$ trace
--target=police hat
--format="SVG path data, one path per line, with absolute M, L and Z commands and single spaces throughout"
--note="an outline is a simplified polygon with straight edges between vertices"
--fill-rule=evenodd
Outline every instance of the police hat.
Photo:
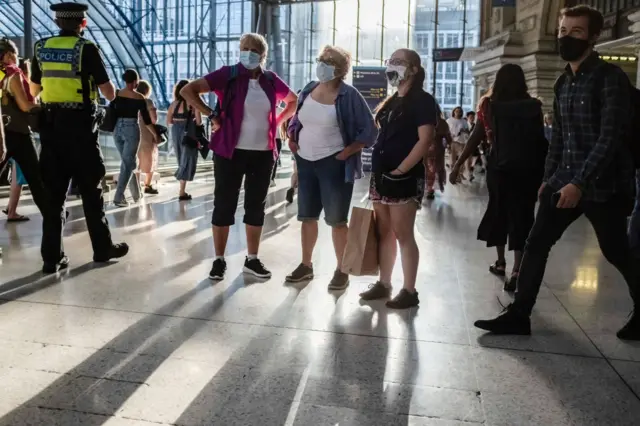
M 88 5 L 79 3 L 67 2 L 62 3 L 54 4 L 53 3 L 50 7 L 51 10 L 55 12 L 55 17 L 58 19 L 83 19 L 86 17 L 86 13 L 88 9 Z

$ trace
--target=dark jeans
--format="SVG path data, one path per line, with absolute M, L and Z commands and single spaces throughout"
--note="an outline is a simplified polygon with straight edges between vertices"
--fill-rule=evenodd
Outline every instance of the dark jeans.
M 547 187 L 542 194 L 537 215 L 526 244 L 518 281 L 518 290 L 513 307 L 519 311 L 530 315 L 536 300 L 543 278 L 550 249 L 561 237 L 566 229 L 584 213 L 594 228 L 603 255 L 623 276 L 627 284 L 635 306 L 639 306 L 640 271 L 633 259 L 629 248 L 626 230 L 626 216 L 628 212 L 628 201 L 622 197 L 613 199 L 604 203 L 581 201 L 576 209 L 557 209 L 554 204 L 553 190 Z
M 41 125 L 41 165 L 42 175 L 49 202 L 48 214 L 43 215 L 43 233 L 41 251 L 44 262 L 57 263 L 64 254 L 62 239 L 63 224 L 65 220 L 63 210 L 72 177 L 81 196 L 88 229 L 94 254 L 102 255 L 111 248 L 112 242 L 108 224 L 105 216 L 102 184 L 102 180 L 105 175 L 105 167 L 98 140 L 98 134 L 92 130 L 93 120 L 87 113 L 69 110 L 50 111 L 47 121 Z
M 235 149 L 232 159 L 227 159 L 214 154 L 214 177 L 215 181 L 214 200 L 214 207 L 212 217 L 212 225 L 220 227 L 229 226 L 235 224 L 235 216 L 242 183 L 244 176 L 244 207 L 245 211 L 244 223 L 253 226 L 264 226 L 266 200 L 271 180 L 271 175 L 274 164 L 273 151 L 256 151 Z
M 46 196 L 40 171 L 40 167 L 32 135 L 19 133 L 5 130 L 5 140 L 7 151 L 5 161 L 0 164 L 0 171 L 2 171 L 10 158 L 13 158 L 20 167 L 27 182 L 35 203 L 43 216 L 47 205 Z

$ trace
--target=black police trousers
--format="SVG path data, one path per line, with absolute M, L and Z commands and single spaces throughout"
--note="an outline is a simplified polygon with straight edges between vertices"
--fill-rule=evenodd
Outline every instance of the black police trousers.
M 62 233 L 65 220 L 64 207 L 71 178 L 77 186 L 82 199 L 83 207 L 94 255 L 102 255 L 111 248 L 112 242 L 108 223 L 105 216 L 102 183 L 106 171 L 98 140 L 98 134 L 93 125 L 93 118 L 88 112 L 60 109 L 46 112 L 40 131 L 42 149 L 40 158 L 42 175 L 45 188 L 48 193 L 49 207 L 43 221 L 43 233 L 41 251 L 44 262 L 57 263 L 64 254 L 62 239 Z
M 18 133 L 5 129 L 5 142 L 7 151 L 5 160 L 0 165 L 0 172 L 4 170 L 10 158 L 13 158 L 20 167 L 28 184 L 34 202 L 44 217 L 46 206 L 48 205 L 39 166 L 37 153 L 34 145 L 33 136 L 29 134 Z

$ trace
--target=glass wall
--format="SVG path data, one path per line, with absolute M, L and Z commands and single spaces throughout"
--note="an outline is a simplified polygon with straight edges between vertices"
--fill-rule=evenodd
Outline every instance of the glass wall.
M 427 74 L 425 89 L 433 93 L 447 114 L 458 104 L 466 111 L 475 107 L 475 91 L 470 70 L 472 63 L 443 62 L 434 67 L 432 49 L 474 47 L 478 44 L 480 23 L 479 0 L 343 0 L 331 0 L 280 5 L 280 43 L 274 43 L 270 36 L 271 46 L 280 45 L 283 60 L 282 75 L 294 90 L 299 90 L 315 77 L 315 57 L 325 44 L 337 44 L 353 53 L 353 66 L 380 66 L 398 48 L 408 47 L 419 51 Z M 172 99 L 172 89 L 178 80 L 196 78 L 224 65 L 236 63 L 238 59 L 239 39 L 242 33 L 256 30 L 252 27 L 257 20 L 255 3 L 249 0 L 90 0 L 89 25 L 86 36 L 96 42 L 104 53 L 105 62 L 114 81 L 119 85 L 122 70 L 135 67 L 154 87 L 154 99 L 161 110 L 166 109 Z M 0 21 L 0 35 L 12 37 L 20 42 L 24 29 L 22 16 L 23 0 L 0 0 L 0 14 L 9 18 Z M 49 6 L 60 0 L 33 0 L 33 39 L 50 36 L 57 31 Z M 114 164 L 118 160 L 109 138 L 105 138 L 105 151 L 113 154 Z M 174 161 L 167 145 L 163 157 L 167 165 Z M 274 54 L 269 57 L 268 65 L 274 69 Z M 274 27 L 268 23 L 267 32 Z

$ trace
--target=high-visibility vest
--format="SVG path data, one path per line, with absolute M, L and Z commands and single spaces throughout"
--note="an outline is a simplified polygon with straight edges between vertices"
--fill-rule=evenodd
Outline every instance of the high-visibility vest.
M 6 74 L 3 69 L 0 69 L 0 81 L 1 83 L 4 79 L 6 75 Z M 0 84 L 0 100 L 2 97 L 2 87 Z
M 92 76 L 83 76 L 81 66 L 84 46 L 94 43 L 83 38 L 76 36 L 56 36 L 38 41 L 35 46 L 35 55 L 42 73 L 41 82 L 42 90 L 40 94 L 43 104 L 60 104 L 64 106 L 79 108 L 88 107 L 97 102 L 98 96 L 98 90 Z

